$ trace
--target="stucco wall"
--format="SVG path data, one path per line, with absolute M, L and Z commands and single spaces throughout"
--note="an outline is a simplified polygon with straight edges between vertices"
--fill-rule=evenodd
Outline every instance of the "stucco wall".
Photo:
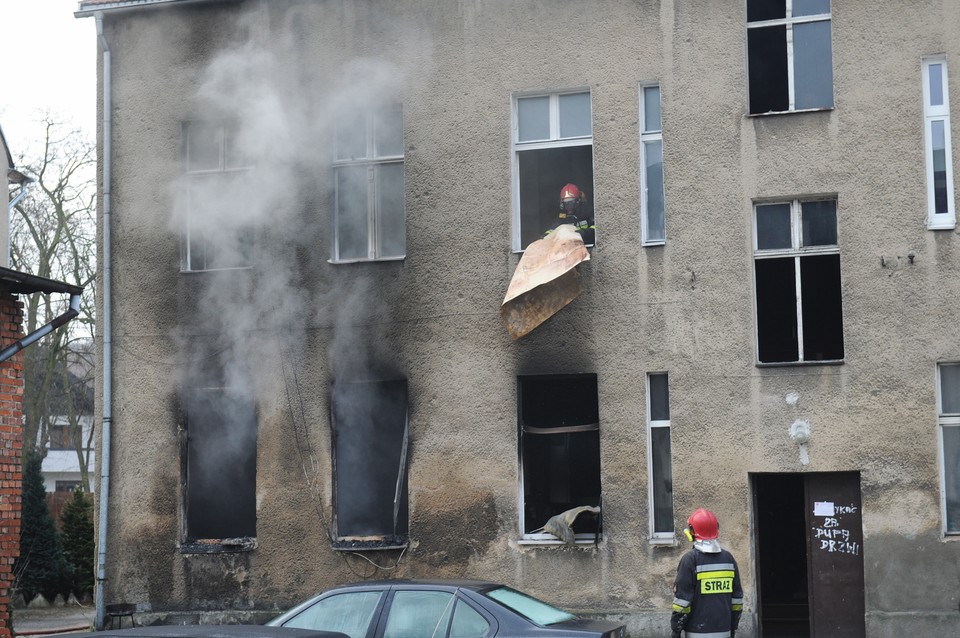
M 959 7 L 933 1 L 901 6 L 833 2 L 834 110 L 748 118 L 743 3 L 699 0 L 680 2 L 363 2 L 219 3 L 108 14 L 104 25 L 114 64 L 114 430 L 108 578 L 109 599 L 137 602 L 144 611 L 283 608 L 326 585 L 371 576 L 469 576 L 500 580 L 567 607 L 602 614 L 631 614 L 635 623 L 665 623 L 676 563 L 685 547 L 648 544 L 645 374 L 669 371 L 676 523 L 701 504 L 718 512 L 724 543 L 740 560 L 750 613 L 755 597 L 749 473 L 860 471 L 862 484 L 868 635 L 895 635 L 926 621 L 957 629 L 958 548 L 941 536 L 934 376 L 936 361 L 960 359 L 953 299 L 960 293 L 956 232 L 927 230 L 920 83 L 921 55 L 958 52 Z M 592 96 L 597 244 L 582 271 L 586 292 L 547 324 L 515 343 L 500 323 L 498 308 L 519 257 L 511 251 L 511 96 L 518 91 L 589 88 Z M 258 410 L 257 549 L 246 554 L 180 554 L 178 374 L 198 353 L 196 343 L 233 335 L 238 357 L 256 361 Z M 392 571 L 330 549 L 331 483 L 328 384 L 340 364 L 366 360 L 407 377 L 410 391 L 410 546 Z M 842 365 L 756 367 L 753 312 L 752 201 L 823 194 L 837 195 L 845 358 Z M 518 546 L 517 374 L 596 372 L 599 386 L 604 538 L 595 549 Z M 365 88 L 397 92 L 405 110 L 407 257 L 398 263 L 328 264 L 331 229 L 328 118 L 338 96 Z M 266 133 L 253 179 L 274 204 L 265 208 L 252 271 L 181 274 L 173 212 L 181 158 L 181 122 L 215 115 L 234 117 Z M 663 247 L 639 246 L 638 85 L 657 80 L 662 90 L 667 242 Z M 786 433 L 797 418 L 812 424 L 808 465 Z M 393 567 L 397 552 L 371 555 L 378 565 Z M 300 461 L 307 443 L 315 458 Z

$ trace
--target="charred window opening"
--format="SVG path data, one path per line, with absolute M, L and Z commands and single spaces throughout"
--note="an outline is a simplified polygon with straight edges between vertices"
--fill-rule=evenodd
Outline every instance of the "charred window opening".
M 407 454 L 408 446 L 407 380 L 370 382 L 335 382 L 332 386 L 331 408 L 334 466 L 336 523 L 337 536 L 334 545 L 337 549 L 381 549 L 387 547 L 405 546 L 408 538 Z
M 334 190 L 334 262 L 344 262 L 403 258 L 406 252 L 405 227 L 403 113 L 399 104 L 384 108 L 355 111 L 340 117 L 335 127 Z
M 217 546 L 222 550 L 248 548 L 256 532 L 256 479 L 257 419 L 255 406 L 246 394 L 237 389 L 196 385 L 185 392 L 185 484 L 184 493 L 185 527 L 184 550 L 193 546 Z
M 253 236 L 252 229 L 243 225 L 244 211 L 250 200 L 250 175 L 252 163 L 238 142 L 239 130 L 234 122 L 191 121 L 182 125 L 182 150 L 183 176 L 180 201 L 184 232 L 181 244 L 181 270 L 186 272 L 249 267 L 252 258 Z
M 751 114 L 810 109 L 827 109 L 833 107 L 833 90 L 830 0 L 747 0 L 747 48 L 749 71 L 749 98 Z
M 584 506 L 600 507 L 601 503 L 599 418 L 597 379 L 595 374 L 524 376 L 518 378 L 520 453 L 523 497 L 521 527 L 525 539 L 555 541 L 555 535 L 539 532 L 551 517 Z M 579 540 L 595 540 L 600 531 L 601 516 L 585 512 L 575 518 L 571 527 Z
M 515 99 L 515 120 L 514 143 L 516 186 L 514 204 L 514 250 L 522 250 L 560 223 L 560 191 L 567 183 L 573 183 L 587 195 L 579 216 L 588 219 L 594 219 L 592 191 L 593 183 L 592 122 L 590 92 L 574 92 L 519 97 Z
M 755 269 L 758 359 L 760 363 L 779 363 L 842 360 L 844 356 L 839 247 L 837 241 L 836 200 L 799 202 L 760 204 L 755 207 Z

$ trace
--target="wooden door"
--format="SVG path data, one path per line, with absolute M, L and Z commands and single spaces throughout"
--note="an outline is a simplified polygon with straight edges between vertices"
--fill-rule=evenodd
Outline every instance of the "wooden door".
M 813 473 L 806 475 L 806 516 L 808 533 L 809 589 L 811 637 L 816 638 L 865 638 L 865 618 L 862 513 L 859 472 L 838 473 Z

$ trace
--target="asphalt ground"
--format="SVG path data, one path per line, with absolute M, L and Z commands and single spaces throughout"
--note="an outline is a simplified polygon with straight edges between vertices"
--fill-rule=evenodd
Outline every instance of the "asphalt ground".
M 66 633 L 72 631 L 89 631 L 93 624 L 95 613 L 95 606 L 88 606 L 72 605 L 72 606 L 41 608 L 16 608 L 12 610 L 12 622 L 14 635 L 35 636 L 60 633 Z

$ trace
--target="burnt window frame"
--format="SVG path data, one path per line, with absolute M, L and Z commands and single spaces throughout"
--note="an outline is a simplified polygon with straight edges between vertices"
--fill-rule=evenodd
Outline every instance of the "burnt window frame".
M 410 404 L 408 379 L 395 379 L 359 381 L 333 381 L 330 385 L 331 464 L 333 499 L 333 529 L 332 548 L 337 551 L 372 551 L 407 548 L 409 541 L 409 460 L 410 436 L 409 416 Z M 397 468 L 393 475 L 397 476 L 393 505 L 393 529 L 381 533 L 357 535 L 342 533 L 342 517 L 341 506 L 346 500 L 339 491 L 342 482 L 351 478 L 346 473 L 341 477 L 344 460 L 338 446 L 343 440 L 339 433 L 341 417 L 338 413 L 338 387 L 349 386 L 356 387 L 365 385 L 371 387 L 379 385 L 402 388 L 404 421 Z M 371 461 L 367 456 L 362 463 L 362 470 L 366 471 Z M 349 430 L 356 430 L 356 426 L 350 425 Z M 376 427 L 371 422 L 367 427 Z
M 831 110 L 835 108 L 835 80 L 833 70 L 833 47 L 832 0 L 828 0 L 829 10 L 825 13 L 808 14 L 796 16 L 792 14 L 795 0 L 782 0 L 784 7 L 784 16 L 751 20 L 751 8 L 752 0 L 744 0 L 746 19 L 745 35 L 746 39 L 747 83 L 747 113 L 751 116 Z M 825 21 L 829 27 L 830 57 L 829 74 L 831 104 L 797 108 L 796 66 L 795 39 L 794 27 L 798 25 L 811 24 Z M 751 31 L 758 33 L 763 29 L 781 27 L 785 27 L 783 40 L 786 77 L 782 80 L 787 92 L 785 109 L 754 110 L 754 106 L 758 100 L 754 99 L 754 85 L 770 85 L 766 75 L 759 71 L 761 64 L 757 60 L 751 66 Z M 770 57 L 766 56 L 762 62 L 769 63 Z M 755 78 L 755 73 L 761 76 Z
M 244 392 L 215 381 L 211 383 L 209 379 L 205 382 L 193 378 L 191 384 L 183 386 L 180 392 L 181 412 L 180 435 L 181 469 L 180 500 L 180 553 L 230 553 L 250 551 L 256 548 L 257 506 L 256 497 L 258 444 L 259 436 L 259 413 L 256 403 L 248 398 Z M 251 509 L 253 517 L 253 534 L 224 535 L 217 537 L 204 537 L 195 533 L 190 526 L 191 493 L 190 470 L 191 441 L 190 430 L 197 427 L 191 413 L 195 393 L 215 393 L 223 395 L 218 399 L 238 407 L 243 400 L 249 405 L 249 415 L 252 431 L 252 449 L 248 451 L 253 463 L 252 476 L 253 480 L 252 489 L 248 490 L 250 501 L 246 505 Z
M 559 213 L 561 189 L 568 183 L 575 183 L 584 194 L 586 199 L 583 206 L 587 207 L 589 217 L 593 219 L 595 169 L 592 89 L 582 86 L 558 91 L 541 91 L 519 92 L 511 95 L 511 146 L 512 170 L 511 235 L 512 251 L 516 253 L 523 252 L 532 241 L 541 238 L 546 231 L 555 228 Z M 525 192 L 521 172 L 523 163 L 522 154 L 534 152 L 545 155 L 576 154 L 582 148 L 589 149 L 589 169 L 581 168 L 566 175 L 558 175 L 555 179 L 538 176 L 537 189 L 535 211 L 525 213 L 522 207 Z M 562 135 L 560 97 L 586 94 L 588 100 L 590 133 L 586 135 Z M 520 102 L 525 99 L 547 98 L 548 102 L 547 136 L 529 140 L 520 140 Z M 523 233 L 523 221 L 531 216 L 537 216 L 537 231 Z M 583 158 L 578 158 L 577 163 L 584 163 Z
M 593 531 L 575 532 L 575 545 L 592 545 L 598 543 L 603 534 L 602 507 L 602 466 L 599 415 L 599 389 L 597 373 L 575 373 L 573 374 L 519 375 L 517 381 L 518 493 L 519 504 L 518 511 L 519 538 L 518 543 L 522 545 L 559 545 L 563 542 L 551 534 L 540 531 L 532 525 L 543 525 L 549 517 L 571 508 L 554 508 L 552 514 L 542 516 L 543 520 L 538 519 L 531 524 L 527 524 L 527 517 L 526 438 L 532 436 L 556 436 L 592 432 L 591 438 L 596 437 L 596 503 L 571 503 L 570 506 L 595 505 L 601 508 L 600 514 L 596 515 L 595 521 L 580 522 L 580 526 L 593 527 Z M 591 384 L 594 391 L 596 422 L 588 424 L 576 424 L 556 427 L 557 433 L 543 432 L 548 428 L 540 428 L 524 423 L 524 383 L 543 384 L 548 385 L 558 379 L 573 381 L 577 379 L 582 379 Z M 593 515 L 587 514 L 580 514 L 584 519 Z M 535 393 L 527 392 L 528 396 Z M 563 396 L 562 392 L 557 396 Z
M 238 190 L 233 185 L 240 183 L 250 184 L 254 167 L 252 161 L 242 150 L 238 142 L 239 134 L 239 124 L 232 120 L 188 120 L 181 123 L 181 150 L 182 172 L 179 192 L 182 220 L 180 251 L 180 272 L 187 273 L 250 269 L 253 257 L 253 229 L 239 230 L 242 240 L 236 248 L 238 253 L 238 263 L 228 263 L 224 265 L 213 265 L 210 253 L 206 247 L 209 243 L 203 230 L 195 227 L 194 220 L 198 213 L 193 198 L 194 188 L 208 188 L 231 192 Z M 195 132 L 204 129 L 215 132 L 216 148 L 211 155 L 216 155 L 216 160 L 200 166 L 194 166 L 193 143 Z M 211 187 L 199 186 L 203 182 L 214 183 Z
M 755 201 L 752 209 L 753 233 L 753 258 L 752 262 L 754 317 L 754 339 L 756 363 L 757 367 L 803 365 L 826 365 L 843 364 L 845 355 L 842 303 L 842 278 L 840 264 L 839 208 L 837 195 L 824 195 L 790 199 L 776 199 Z M 803 328 L 803 294 L 802 277 L 804 270 L 801 260 L 836 255 L 837 263 L 836 269 L 837 279 L 836 284 L 841 357 L 837 358 L 812 359 L 805 356 Z M 794 293 L 796 302 L 795 325 L 796 359 L 765 361 L 761 359 L 761 332 L 761 293 L 758 272 L 758 261 L 792 258 Z M 758 212 L 763 206 L 788 205 L 790 213 L 790 247 L 759 249 Z M 834 235 L 836 243 L 805 246 L 803 239 L 803 227 L 802 208 L 805 203 L 834 202 Z M 808 302 L 810 297 L 817 292 L 807 292 Z
M 349 134 L 342 129 L 342 120 L 333 123 L 333 146 L 332 173 L 333 203 L 332 209 L 333 231 L 330 264 L 343 264 L 376 261 L 398 261 L 406 259 L 405 142 L 404 109 L 401 103 L 390 103 L 382 106 L 362 109 L 357 115 L 362 122 L 363 133 L 354 131 Z M 344 232 L 341 220 L 341 210 L 347 206 L 343 202 L 347 199 L 340 187 L 341 181 L 340 176 L 352 170 L 363 170 L 366 174 L 366 212 L 367 248 L 365 256 L 341 256 Z M 399 254 L 388 254 L 384 246 L 387 224 L 381 222 L 383 215 L 381 194 L 388 189 L 384 184 L 384 169 L 399 167 L 401 182 L 399 223 L 401 236 L 393 239 L 403 247 Z M 399 114 L 399 130 L 389 129 L 393 135 L 399 134 L 399 152 L 384 152 L 378 147 L 380 114 L 393 111 Z M 347 150 L 358 143 L 361 134 L 363 151 L 359 156 Z M 353 144 L 341 143 L 349 139 Z

